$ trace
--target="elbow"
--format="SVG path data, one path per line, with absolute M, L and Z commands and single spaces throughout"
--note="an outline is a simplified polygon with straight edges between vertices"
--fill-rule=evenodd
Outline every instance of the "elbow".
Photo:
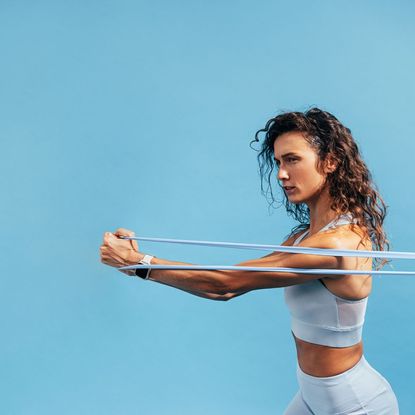
M 220 301 L 227 301 L 231 300 L 234 296 L 234 294 L 232 293 L 227 293 L 223 295 L 222 295 L 217 299 Z
M 227 294 L 222 295 L 210 293 L 206 293 L 208 294 L 199 295 L 206 299 L 216 301 L 227 301 L 232 298 L 233 298 L 233 295 L 229 293 Z
M 217 295 L 210 297 L 210 299 L 218 301 L 227 301 L 233 298 L 233 295 L 230 293 L 226 293 L 228 294 L 218 295 Z
M 208 291 L 215 294 L 219 298 L 223 298 L 227 299 L 229 293 L 232 293 L 232 289 L 234 288 L 230 282 L 231 278 L 227 276 L 223 271 L 217 271 L 218 273 L 216 277 L 209 280 L 209 284 Z
M 209 276 L 208 280 L 205 280 L 203 291 L 211 294 L 212 298 L 219 301 L 227 301 L 252 289 L 248 287 L 244 287 L 242 283 L 243 279 L 234 274 L 233 271 L 228 271 L 225 270 L 221 271 L 214 271 L 214 276 L 210 275 Z
M 218 271 L 218 277 L 211 280 L 210 292 L 214 293 L 219 296 L 225 301 L 232 298 L 239 293 L 247 291 L 248 290 L 244 290 L 241 283 L 243 279 L 238 277 L 231 271 Z
M 220 300 L 223 301 L 228 301 L 236 297 L 240 296 L 250 291 L 248 290 L 246 291 L 244 291 L 237 293 L 230 292 L 225 294 L 221 296 Z

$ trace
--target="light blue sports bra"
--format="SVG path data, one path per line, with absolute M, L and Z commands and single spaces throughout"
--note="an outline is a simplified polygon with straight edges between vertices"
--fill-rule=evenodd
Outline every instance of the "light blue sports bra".
M 348 347 L 360 342 L 361 338 L 368 297 L 358 300 L 348 300 L 337 296 L 327 289 L 321 279 L 291 286 L 284 287 L 284 296 L 291 315 L 291 328 L 294 335 L 298 338 L 311 343 L 335 347 Z M 355 221 L 349 213 L 340 216 L 321 229 L 319 232 L 341 225 L 347 224 Z M 292 245 L 296 245 L 308 234 L 308 230 L 298 237 Z

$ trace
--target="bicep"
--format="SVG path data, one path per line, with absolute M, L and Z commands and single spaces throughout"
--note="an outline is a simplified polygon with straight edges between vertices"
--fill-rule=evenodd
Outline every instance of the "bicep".
M 312 280 L 321 278 L 321 274 L 305 274 L 292 272 L 246 271 L 241 271 L 224 271 L 228 286 L 228 292 L 244 292 L 258 289 L 273 288 L 278 288 L 307 282 Z M 339 268 L 342 258 L 333 256 L 286 253 L 277 253 L 275 252 L 264 257 L 236 264 L 240 266 L 267 267 L 297 268 L 320 269 L 330 269 Z M 307 244 L 302 244 L 302 246 L 330 249 L 339 249 L 337 238 L 320 238 L 319 240 L 310 238 Z

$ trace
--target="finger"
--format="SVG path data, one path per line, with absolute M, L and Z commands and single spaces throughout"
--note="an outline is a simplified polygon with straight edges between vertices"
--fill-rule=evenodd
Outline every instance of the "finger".
M 110 240 L 115 237 L 114 236 L 111 232 L 105 232 L 103 240 L 104 241 L 104 245 L 109 245 Z
M 119 263 L 112 261 L 110 258 L 104 257 L 101 260 L 102 264 L 103 262 L 104 264 L 109 266 L 118 268 L 120 265 Z
M 130 240 L 130 244 L 131 243 L 134 250 L 138 252 L 139 252 L 139 246 L 136 240 Z
M 119 228 L 113 233 L 117 236 L 135 236 L 135 233 L 132 231 L 125 228 Z

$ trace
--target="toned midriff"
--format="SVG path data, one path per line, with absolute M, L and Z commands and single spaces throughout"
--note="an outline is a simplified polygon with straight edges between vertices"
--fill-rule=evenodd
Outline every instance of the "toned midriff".
M 349 347 L 333 347 L 311 343 L 298 338 L 292 333 L 296 346 L 298 363 L 303 372 L 316 377 L 327 377 L 336 375 L 342 373 L 356 365 L 362 356 L 363 352 L 363 341 Z M 345 284 L 340 281 L 335 281 L 328 278 L 322 278 L 323 283 L 329 291 L 340 297 L 352 300 L 345 287 Z M 361 286 L 360 294 L 367 297 L 370 293 L 371 283 L 371 277 L 366 278 L 365 288 Z M 343 277 L 343 280 L 349 278 L 349 279 L 354 277 Z M 358 300 L 358 298 L 353 299 Z
M 299 365 L 303 372 L 316 377 L 327 377 L 336 375 L 344 372 L 354 366 L 358 363 L 363 353 L 363 343 L 362 341 L 350 347 L 338 348 L 315 344 L 304 341 L 295 337 L 296 336 L 292 333 L 295 340 L 297 352 L 297 357 Z
M 337 375 L 349 369 L 358 363 L 363 353 L 363 341 L 349 347 L 333 347 L 311 343 L 298 338 L 292 332 L 296 345 L 297 355 L 299 366 L 306 373 L 318 377 L 325 377 Z M 346 299 L 347 291 L 343 285 L 342 290 L 338 287 L 339 282 L 326 278 L 322 278 L 323 283 L 330 292 Z M 359 292 L 363 294 L 368 297 L 371 284 L 371 277 L 366 279 L 366 290 L 363 289 Z
M 311 343 L 298 338 L 292 333 L 296 346 L 298 363 L 302 371 L 312 376 L 321 377 L 325 377 L 334 376 L 343 373 L 357 364 L 363 355 L 363 341 L 349 347 L 333 347 Z M 352 276 L 345 276 L 332 278 L 328 277 L 321 279 L 328 290 L 339 297 L 351 300 L 357 300 L 369 296 L 371 289 L 372 277 Z M 372 269 L 372 262 L 367 260 L 367 258 L 354 258 L 343 257 L 339 268 L 348 269 L 367 269 L 368 271 Z M 366 242 L 363 246 L 359 246 L 360 249 L 371 249 L 370 242 Z M 346 236 L 353 237 L 352 233 Z

